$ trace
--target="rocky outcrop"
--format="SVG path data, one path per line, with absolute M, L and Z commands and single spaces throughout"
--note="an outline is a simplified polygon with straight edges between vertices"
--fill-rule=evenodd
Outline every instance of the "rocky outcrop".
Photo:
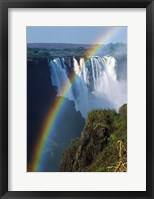
M 28 61 L 27 64 L 27 155 L 28 169 L 30 165 L 34 147 L 37 142 L 38 136 L 48 112 L 54 102 L 58 99 L 55 87 L 52 86 L 50 69 L 49 64 L 47 58 L 36 58 Z M 69 144 L 71 140 L 79 136 L 82 130 L 85 123 L 85 119 L 81 116 L 80 112 L 76 112 L 74 102 L 70 101 L 66 99 L 63 99 L 63 103 L 65 108 L 61 113 L 61 117 L 59 117 L 59 122 L 56 127 L 55 135 L 51 141 L 46 154 L 48 161 L 46 161 L 46 165 L 44 167 L 45 171 L 59 171 L 59 165 L 62 153 L 65 147 Z
M 50 106 L 55 98 L 56 94 L 55 89 L 51 86 L 51 82 L 50 71 L 48 65 L 48 59 L 44 58 L 39 58 L 41 59 L 35 59 L 27 62 L 27 147 L 27 157 L 28 161 L 30 161 L 30 157 L 34 146 L 36 141 L 36 137 L 38 133 L 39 133 L 42 126 L 42 122 L 46 115 Z
M 117 143 L 124 143 L 126 149 L 126 128 L 127 130 L 126 114 L 127 106 L 125 105 L 120 108 L 120 113 L 118 114 L 112 110 L 97 110 L 90 112 L 87 118 L 86 123 L 81 136 L 73 141 L 72 142 L 69 147 L 66 148 L 63 154 L 61 162 L 61 171 L 68 172 L 77 171 L 81 172 L 86 171 L 107 171 L 108 166 L 112 166 L 113 162 L 115 165 L 119 160 L 117 148 Z M 124 152 L 124 160 L 126 160 L 126 152 Z

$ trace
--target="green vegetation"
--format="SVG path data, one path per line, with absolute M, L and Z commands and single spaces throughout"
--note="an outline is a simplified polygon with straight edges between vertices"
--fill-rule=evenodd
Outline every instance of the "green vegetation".
M 29 60 L 34 59 L 39 57 L 43 57 L 50 58 L 53 56 L 72 56 L 77 55 L 75 56 L 80 56 L 84 55 L 84 54 L 86 51 L 86 49 L 82 47 L 78 47 L 76 48 L 64 48 L 60 49 L 56 48 L 52 49 L 34 48 L 27 48 L 27 57 Z
M 94 110 L 89 113 L 87 117 L 86 123 L 82 133 L 80 137 L 72 141 L 70 145 L 66 148 L 63 154 L 61 161 L 61 166 L 60 164 L 61 171 L 67 172 L 71 171 L 100 172 L 123 172 L 127 171 L 127 105 L 125 104 L 119 109 L 119 113 L 117 113 L 113 110 Z
M 44 49 L 32 48 L 28 48 L 27 51 L 27 56 L 28 60 L 34 59 L 37 58 L 44 57 L 48 58 L 51 57 L 51 56 L 48 50 Z

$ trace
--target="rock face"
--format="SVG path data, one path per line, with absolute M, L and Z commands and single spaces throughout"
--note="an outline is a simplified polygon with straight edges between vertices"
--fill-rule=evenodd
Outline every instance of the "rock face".
M 51 104 L 55 98 L 56 94 L 55 90 L 51 85 L 50 71 L 48 65 L 48 59 L 44 58 L 36 59 L 32 60 L 34 61 L 28 61 L 27 64 L 27 159 L 29 163 L 31 155 L 31 154 L 36 141 L 36 137 L 38 133 L 39 133 L 42 126 L 42 122 L 46 115 Z
M 57 90 L 52 84 L 51 79 L 51 75 L 48 60 L 47 58 L 36 58 L 27 62 L 27 155 L 28 169 L 30 166 L 34 147 L 37 142 L 38 135 L 40 132 L 43 123 L 51 106 L 54 102 L 54 101 L 58 99 L 56 91 Z M 78 137 L 83 128 L 85 121 L 81 115 L 80 112 L 76 112 L 74 102 L 65 99 L 63 103 L 64 103 L 66 108 L 62 113 L 59 119 L 59 123 L 57 124 L 56 129 L 55 135 L 49 146 L 47 150 L 47 159 L 46 164 L 44 167 L 44 171 L 60 171 L 59 165 L 62 153 L 65 147 L 69 144 L 71 139 Z
M 61 171 L 65 172 L 76 171 L 80 172 L 87 171 L 102 171 L 106 171 L 107 167 L 115 161 L 115 165 L 118 160 L 117 142 L 121 140 L 121 143 L 126 143 L 126 132 L 127 126 L 126 121 L 127 115 L 125 114 L 127 109 L 126 105 L 120 108 L 120 113 L 118 114 L 112 110 L 96 110 L 89 113 L 86 122 L 86 124 L 80 137 L 76 139 L 71 143 L 69 147 L 66 148 L 63 154 L 61 162 Z M 106 163 L 106 159 L 109 158 L 109 162 Z M 104 162 L 102 161 L 104 157 Z M 124 156 L 127 153 L 125 152 Z M 105 170 L 104 166 L 105 164 Z

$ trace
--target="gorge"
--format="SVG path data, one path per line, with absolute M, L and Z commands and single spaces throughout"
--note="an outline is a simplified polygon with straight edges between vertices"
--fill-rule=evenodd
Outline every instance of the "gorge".
M 28 171 L 34 171 L 31 165 L 34 160 L 33 152 L 38 144 L 38 141 L 42 133 L 42 127 L 46 125 L 46 120 L 49 120 L 49 127 L 45 142 L 42 146 L 42 157 L 40 160 L 40 165 L 37 169 L 37 171 L 54 172 L 60 171 L 60 163 L 62 155 L 65 149 L 71 142 L 73 140 L 80 136 L 84 128 L 88 113 L 94 110 L 111 109 L 118 113 L 119 108 L 124 104 L 127 103 L 127 57 L 125 53 L 120 54 L 114 53 L 109 53 L 110 51 L 106 49 L 104 53 L 97 55 L 88 57 L 83 55 L 54 55 L 50 54 L 38 55 L 34 58 L 29 57 L 27 63 L 27 147 L 27 153 Z

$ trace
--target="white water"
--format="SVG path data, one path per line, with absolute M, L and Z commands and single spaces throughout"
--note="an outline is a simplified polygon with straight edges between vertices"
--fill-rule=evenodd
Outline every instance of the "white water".
M 70 85 L 71 84 L 67 76 L 66 69 L 67 68 L 62 68 L 62 63 L 60 59 L 58 58 L 56 58 L 50 62 L 51 76 L 52 81 L 52 85 L 57 87 L 57 96 L 62 96 L 63 90 L 63 88 L 67 81 L 67 85 Z M 69 100 L 73 100 L 74 102 L 74 97 L 72 91 L 72 89 L 69 89 L 68 92 L 67 92 L 65 97 L 69 99 Z
M 116 110 L 118 110 L 120 106 L 127 102 L 127 85 L 126 81 L 118 81 L 116 72 L 117 62 L 114 57 L 108 56 L 100 57 L 101 56 L 90 57 L 88 61 L 85 62 L 84 58 L 80 58 L 78 61 L 73 57 L 73 64 L 72 69 L 76 76 L 75 80 L 71 86 L 71 88 L 64 97 L 70 100 L 74 100 L 76 110 L 81 112 L 82 116 L 85 117 L 90 110 L 97 108 L 113 108 Z M 57 86 L 57 96 L 62 96 L 62 89 L 65 83 L 71 84 L 71 83 L 68 77 L 68 72 L 67 67 L 65 63 L 65 58 L 56 58 L 50 62 L 51 75 L 52 85 Z

